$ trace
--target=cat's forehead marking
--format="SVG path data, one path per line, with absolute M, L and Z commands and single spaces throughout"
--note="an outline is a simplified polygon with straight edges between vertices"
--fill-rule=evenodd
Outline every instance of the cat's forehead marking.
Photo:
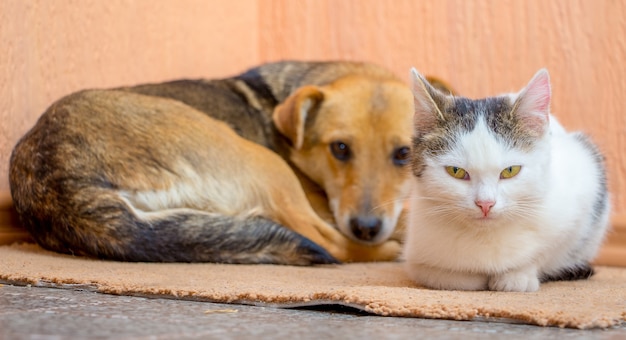
M 497 97 L 474 100 L 462 97 L 454 97 L 446 109 L 447 117 L 453 117 L 449 123 L 452 125 L 456 125 L 461 129 L 468 132 L 474 129 L 478 120 L 483 116 L 489 128 L 495 130 L 500 123 L 501 117 L 506 115 L 512 108 L 508 101 L 501 97 Z
M 462 97 L 454 97 L 445 113 L 450 117 L 454 117 L 449 123 L 453 129 L 456 124 L 457 129 L 461 129 L 468 132 L 474 129 L 478 120 L 483 119 L 489 129 L 505 143 L 512 147 L 524 150 L 530 149 L 534 144 L 533 140 L 527 130 L 523 128 L 519 120 L 516 116 L 511 114 L 514 104 L 512 100 L 507 96 L 500 96 L 474 100 Z

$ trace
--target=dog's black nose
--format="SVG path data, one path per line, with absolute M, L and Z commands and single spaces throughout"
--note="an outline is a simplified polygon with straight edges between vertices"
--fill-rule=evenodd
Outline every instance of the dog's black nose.
M 373 239 L 377 236 L 380 231 L 382 227 L 382 222 L 379 218 L 371 216 L 367 216 L 363 217 L 356 217 L 350 219 L 350 224 L 351 230 L 354 236 L 359 239 L 365 241 L 369 241 Z

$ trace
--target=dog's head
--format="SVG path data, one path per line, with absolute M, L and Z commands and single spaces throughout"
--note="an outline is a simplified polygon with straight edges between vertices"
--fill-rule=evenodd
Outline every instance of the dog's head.
M 354 240 L 370 244 L 377 244 L 387 240 L 394 230 L 408 194 L 410 174 L 408 167 L 413 126 L 413 99 L 409 88 L 400 81 L 394 79 L 376 80 L 361 75 L 349 75 L 324 86 L 305 86 L 300 88 L 275 109 L 273 119 L 278 130 L 291 141 L 290 159 L 296 167 L 324 190 L 328 200 L 330 210 L 340 231 Z

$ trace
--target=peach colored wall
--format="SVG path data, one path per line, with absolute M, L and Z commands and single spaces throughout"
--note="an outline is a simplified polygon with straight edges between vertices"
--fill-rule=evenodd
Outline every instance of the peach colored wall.
M 621 155 L 626 146 L 626 116 L 623 105 L 626 86 L 626 1 L 606 0 L 457 0 L 389 1 L 367 0 L 224 0 L 54 1 L 2 0 L 0 4 L 0 162 L 0 191 L 8 191 L 7 166 L 11 147 L 52 101 L 70 92 L 87 87 L 103 87 L 187 77 L 212 77 L 229 75 L 261 62 L 288 58 L 307 59 L 351 59 L 372 61 L 387 66 L 405 78 L 411 66 L 446 79 L 463 94 L 476 97 L 518 89 L 526 83 L 538 68 L 548 67 L 553 83 L 553 111 L 567 127 L 586 130 L 600 144 L 607 156 L 616 214 L 626 214 L 626 159 Z

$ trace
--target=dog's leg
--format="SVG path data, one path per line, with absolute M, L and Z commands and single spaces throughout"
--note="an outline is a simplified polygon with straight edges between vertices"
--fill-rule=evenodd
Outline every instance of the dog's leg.
M 397 258 L 401 248 L 400 244 L 395 241 L 388 241 L 379 245 L 366 245 L 355 242 L 346 237 L 338 230 L 323 220 L 318 216 L 310 205 L 303 191 L 297 190 L 293 187 L 289 196 L 273 196 L 279 198 L 275 203 L 279 208 L 274 210 L 278 213 L 274 218 L 298 233 L 304 236 L 323 247 L 334 257 L 343 262 L 389 261 Z
M 371 246 L 360 244 L 349 239 L 336 229 L 319 218 L 313 215 L 309 217 L 309 226 L 303 223 L 305 221 L 293 221 L 290 225 L 295 226 L 294 230 L 299 233 L 325 248 L 333 256 L 341 261 L 346 262 L 381 261 L 390 261 L 396 259 L 401 250 L 400 243 L 393 241 L 388 241 L 382 244 Z M 292 217 L 299 218 L 292 213 Z M 301 229 L 300 226 L 307 226 Z

